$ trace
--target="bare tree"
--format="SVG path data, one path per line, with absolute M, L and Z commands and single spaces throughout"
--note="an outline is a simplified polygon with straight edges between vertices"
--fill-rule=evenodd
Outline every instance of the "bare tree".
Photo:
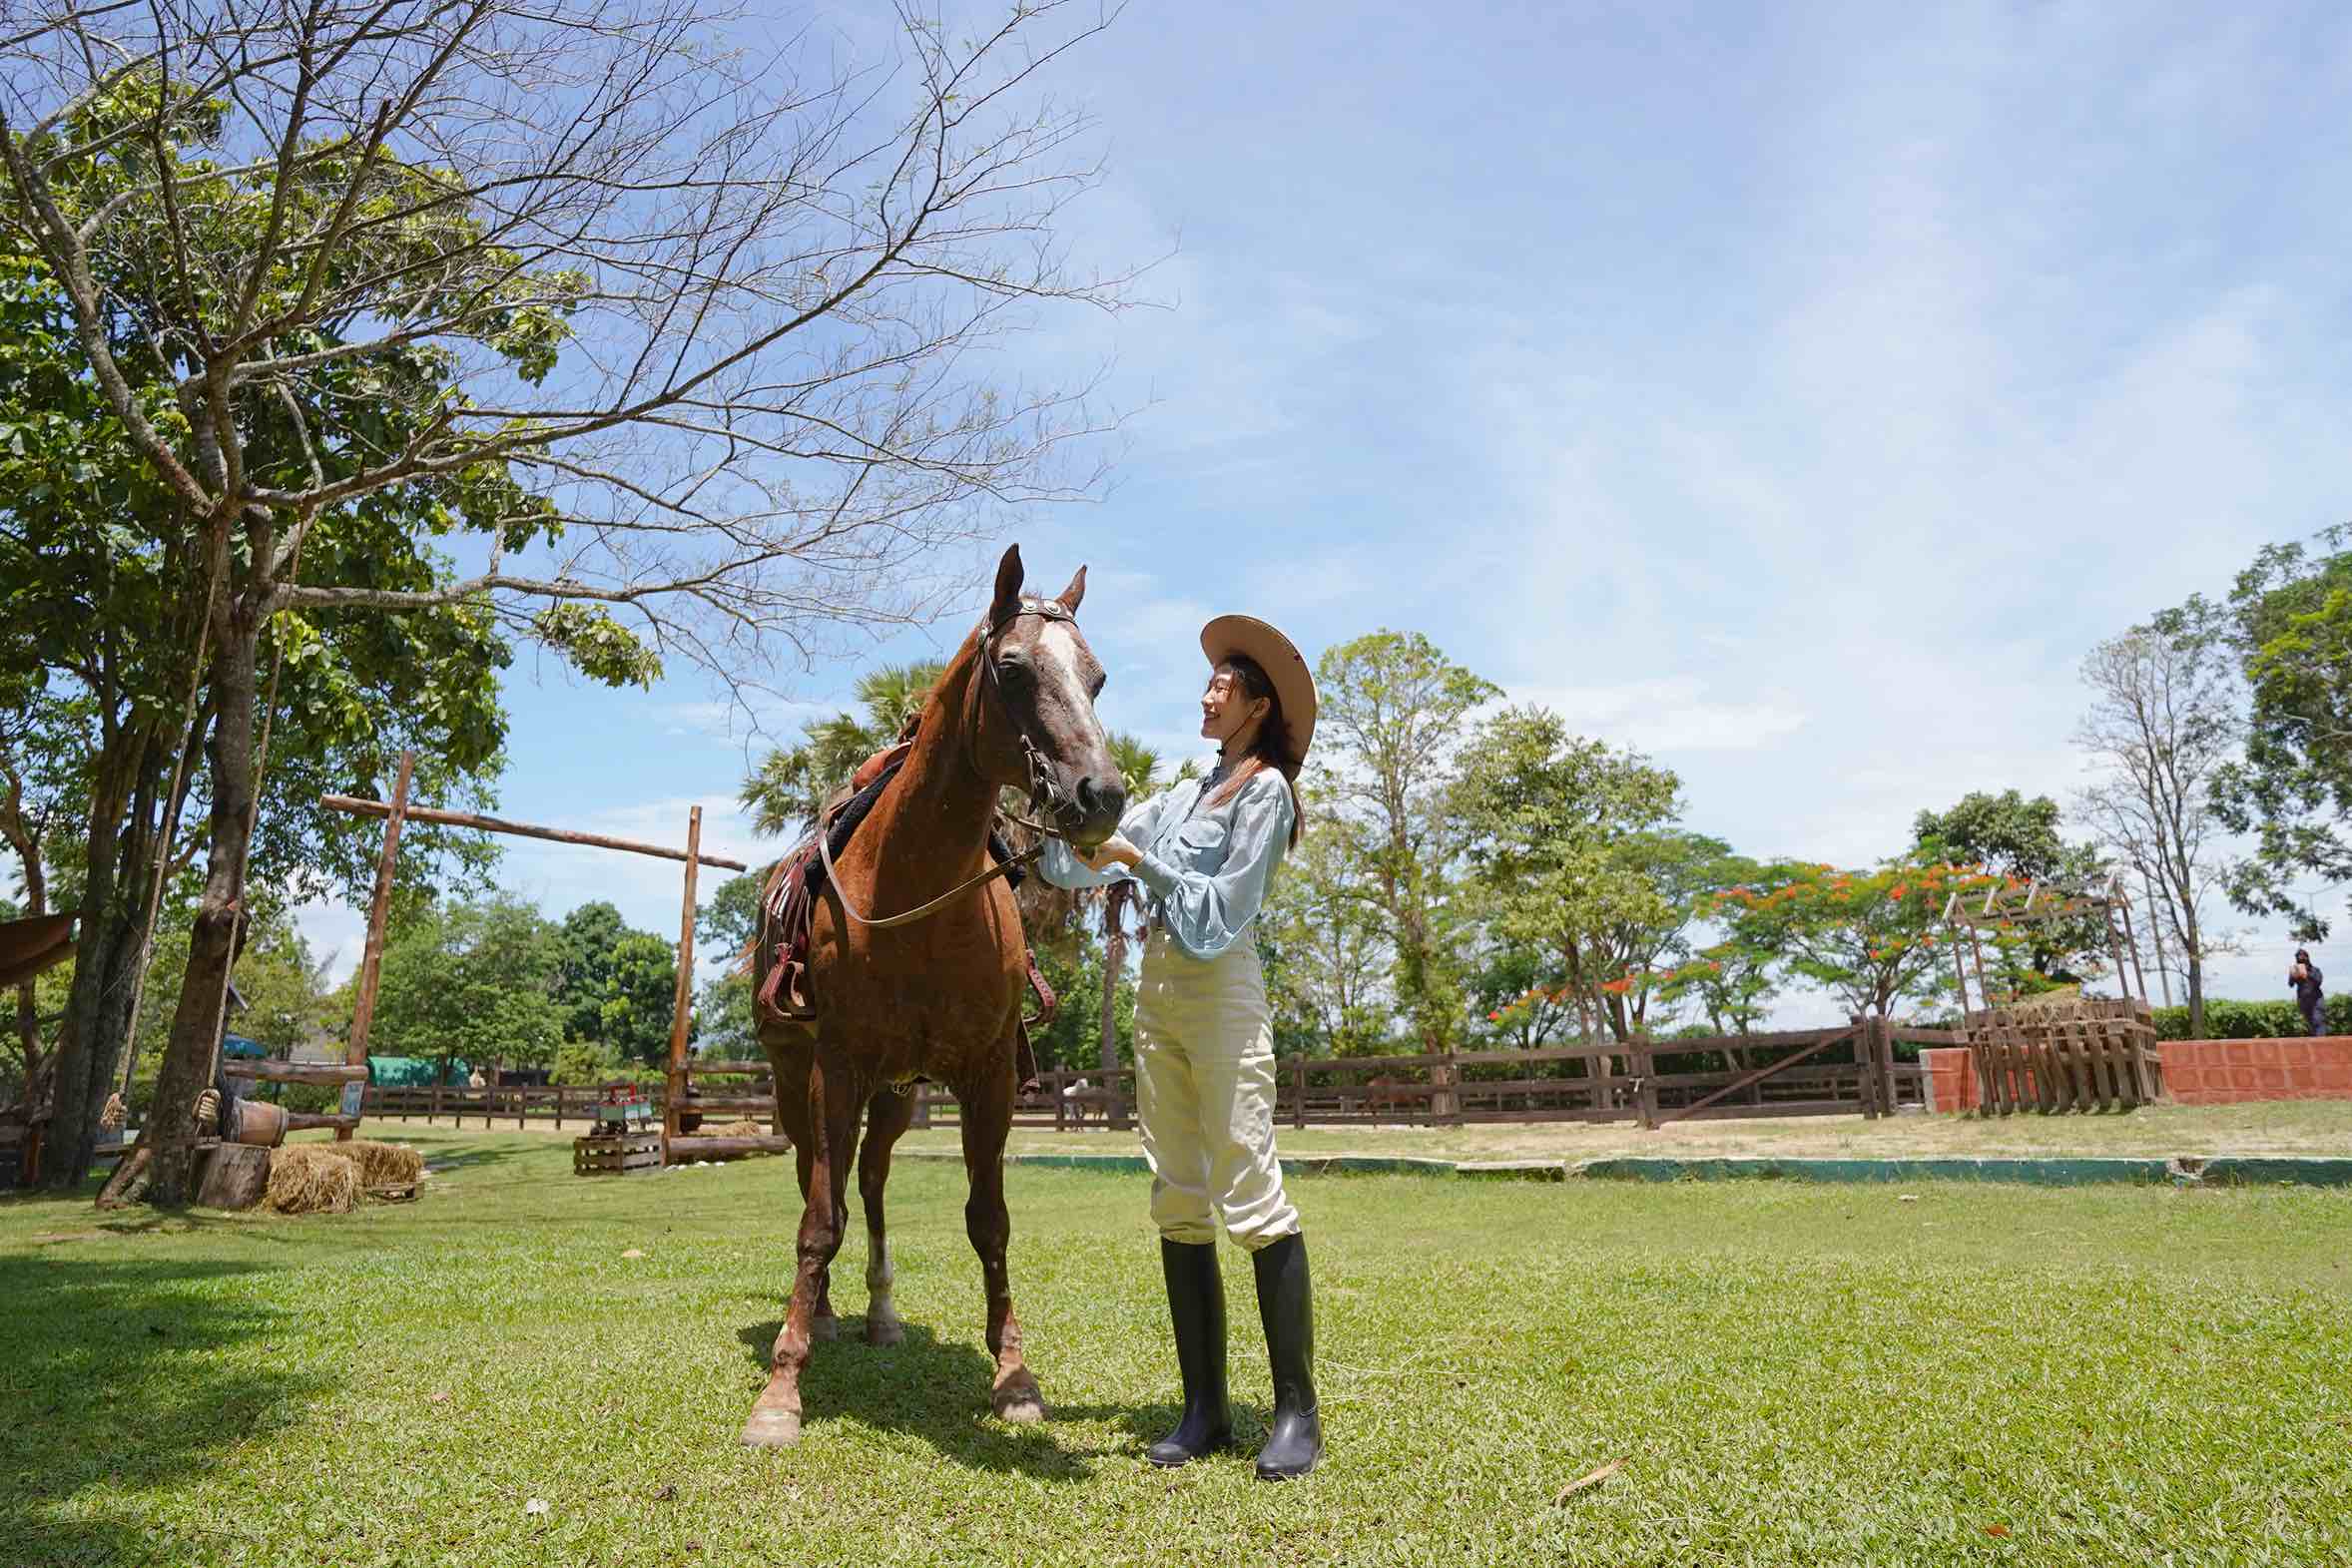
M 2204 1029 L 2203 969 L 2206 958 L 2228 950 L 2228 937 L 2205 922 L 2207 902 L 2225 883 L 2224 829 L 2212 806 L 2215 778 L 2237 753 L 2239 706 L 2223 651 L 2206 639 L 2142 628 L 2097 645 L 2083 661 L 2083 678 L 2093 698 L 2074 738 L 2101 778 L 2077 796 L 2081 810 L 2105 844 L 2131 865 L 2152 893 L 2151 918 L 2160 950 L 2168 948 L 2184 971 L 2192 1037 Z
M 175 499 L 195 541 L 212 625 L 209 872 L 154 1117 L 156 1197 L 184 1192 L 190 1149 L 184 1114 L 209 1076 L 253 827 L 263 650 L 278 617 L 473 605 L 609 678 L 646 678 L 661 658 L 682 658 L 753 691 L 848 627 L 925 616 L 941 604 L 940 548 L 995 530 L 1005 505 L 1084 495 L 1096 477 L 1063 459 L 1070 439 L 1094 428 L 1079 390 L 1029 384 L 1005 342 L 1047 305 L 1120 303 L 1126 277 L 1072 276 L 1054 240 L 1063 205 L 1092 182 L 1083 118 L 1039 99 L 1037 73 L 1114 18 L 1116 6 L 1025 0 L 972 40 L 901 8 L 895 60 L 853 68 L 806 34 L 757 59 L 734 43 L 771 29 L 748 13 L 690 0 L 47 0 L 0 23 L 0 142 L 14 227 L 67 299 L 87 365 L 133 452 Z M 403 486 L 444 497 L 468 564 L 432 582 L 375 583 L 362 561 L 302 562 L 317 524 Z

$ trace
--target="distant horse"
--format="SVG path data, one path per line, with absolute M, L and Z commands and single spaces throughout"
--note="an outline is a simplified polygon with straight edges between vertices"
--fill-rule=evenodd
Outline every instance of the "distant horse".
M 1416 1103 L 1416 1097 L 1394 1075 L 1383 1073 L 1368 1080 L 1367 1086 L 1372 1092 L 1366 1098 L 1366 1103 L 1372 1114 L 1393 1113 L 1406 1109 Z
M 899 1340 L 882 1202 L 892 1147 L 910 1118 L 915 1078 L 944 1084 L 957 1100 L 967 1178 L 966 1230 L 983 1269 L 994 1414 L 1012 1423 L 1042 1420 L 1045 1404 L 1023 1354 L 1009 1290 L 1002 1157 L 1016 1092 L 1028 950 L 1011 889 L 990 870 L 989 833 L 1000 788 L 1025 788 L 1053 831 L 1082 847 L 1109 838 L 1124 807 L 1124 787 L 1092 704 L 1103 674 L 1075 623 L 1085 570 L 1055 599 L 1026 598 L 1017 546 L 1001 558 L 990 607 L 928 696 L 906 759 L 833 863 L 809 930 L 809 1021 L 762 1006 L 758 1032 L 775 1074 L 779 1120 L 795 1147 L 805 1205 L 798 1236 L 798 1273 L 772 1356 L 772 1375 L 741 1434 L 747 1445 L 790 1446 L 802 1430 L 801 1376 L 815 1339 L 833 1335 L 829 1273 L 846 1231 L 848 1174 L 855 1159 L 870 1238 L 868 1335 L 875 1344 Z M 783 933 L 766 909 L 753 961 L 761 995 Z
M 1081 1078 L 1069 1083 L 1063 1091 L 1062 1098 L 1068 1120 L 1073 1124 L 1082 1127 L 1086 1122 L 1090 1113 L 1096 1109 L 1091 1098 L 1091 1086 L 1089 1080 Z

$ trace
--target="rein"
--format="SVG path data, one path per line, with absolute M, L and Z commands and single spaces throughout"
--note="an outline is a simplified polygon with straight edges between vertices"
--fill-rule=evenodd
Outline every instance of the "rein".
M 1051 816 L 1067 801 L 1054 780 L 1042 752 L 1035 746 L 1000 687 L 993 645 L 1013 621 L 1028 616 L 1074 623 L 1074 616 L 1055 601 L 1022 602 L 999 621 L 990 623 L 979 645 L 979 659 L 985 681 L 1010 724 L 1021 751 L 1027 776 L 1030 809 Z M 858 909 L 849 897 L 836 870 L 830 846 L 830 834 L 821 823 L 816 837 L 829 884 L 847 916 L 855 923 L 879 930 L 914 923 L 967 893 L 1034 861 L 1043 851 L 1045 839 L 1062 837 L 1059 832 L 1038 822 L 1005 813 L 1007 820 L 1039 835 L 1039 842 L 1004 861 L 992 865 L 912 909 L 886 917 L 871 918 Z M 975 759 L 978 753 L 979 705 L 974 703 L 964 737 L 966 754 Z

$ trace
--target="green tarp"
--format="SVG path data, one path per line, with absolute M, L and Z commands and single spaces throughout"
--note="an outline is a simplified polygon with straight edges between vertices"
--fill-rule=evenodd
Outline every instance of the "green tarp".
M 391 1056 L 371 1056 L 367 1062 L 371 1084 L 387 1087 L 431 1087 L 440 1065 L 437 1059 L 414 1058 Z M 470 1075 L 470 1064 L 460 1058 L 450 1062 L 446 1076 L 440 1080 L 448 1085 L 465 1085 Z

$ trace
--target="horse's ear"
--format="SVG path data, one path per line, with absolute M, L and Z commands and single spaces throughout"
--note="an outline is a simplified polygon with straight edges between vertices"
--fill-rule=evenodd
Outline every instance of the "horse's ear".
M 1077 571 L 1067 588 L 1058 597 L 1057 602 L 1066 610 L 1074 614 L 1078 609 L 1084 597 L 1086 577 L 1086 567 L 1082 565 Z
M 1008 547 L 1001 559 L 997 573 L 989 618 L 991 625 L 1000 622 L 1017 608 L 1024 579 L 1024 571 L 1017 544 Z

